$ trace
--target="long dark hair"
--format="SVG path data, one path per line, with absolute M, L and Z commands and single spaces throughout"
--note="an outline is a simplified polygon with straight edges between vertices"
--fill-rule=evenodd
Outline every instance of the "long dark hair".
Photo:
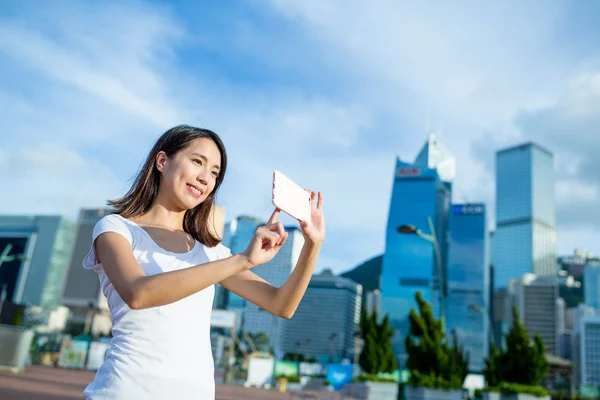
M 219 149 L 221 156 L 220 172 L 217 177 L 214 189 L 204 201 L 194 208 L 186 211 L 183 224 L 183 229 L 198 241 L 209 247 L 213 247 L 220 243 L 221 239 L 214 233 L 210 231 L 208 222 L 217 192 L 225 175 L 227 164 L 227 154 L 223 143 L 217 134 L 212 131 L 185 125 L 179 125 L 166 131 L 155 143 L 146 160 L 137 175 L 132 186 L 124 196 L 118 199 L 107 201 L 108 205 L 113 208 L 113 212 L 127 218 L 145 214 L 151 207 L 158 193 L 161 175 L 156 166 L 156 158 L 159 152 L 164 151 L 170 159 L 180 151 L 188 147 L 193 139 L 206 138 L 212 140 Z

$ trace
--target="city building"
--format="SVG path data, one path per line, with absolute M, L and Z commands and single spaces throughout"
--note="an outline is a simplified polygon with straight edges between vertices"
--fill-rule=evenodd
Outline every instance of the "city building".
M 253 272 L 273 285 L 279 287 L 283 285 L 290 275 L 295 267 L 304 243 L 304 238 L 301 231 L 298 227 L 285 227 L 285 230 L 288 234 L 288 238 L 275 257 L 270 262 L 252 269 Z M 266 334 L 269 338 L 270 344 L 278 355 L 281 351 L 284 328 L 284 323 L 289 321 L 278 317 L 264 310 L 252 303 L 246 301 L 243 322 L 243 329 L 250 333 L 255 334 L 262 332 Z
M 520 277 L 527 273 L 532 273 L 538 276 L 553 276 L 557 273 L 556 250 L 556 215 L 554 195 L 555 185 L 553 161 L 553 154 L 535 143 L 526 143 L 496 152 L 496 228 L 494 235 L 492 253 L 492 262 L 495 268 L 494 289 L 506 287 L 511 279 Z
M 426 301 L 430 302 L 437 317 L 444 311 L 443 303 L 445 294 L 443 280 L 446 263 L 446 236 L 451 193 L 451 181 L 454 176 L 454 159 L 447 150 L 436 139 L 435 134 L 430 134 L 415 163 L 411 164 L 397 159 L 395 169 L 385 240 L 385 252 L 383 256 L 381 282 L 381 315 L 388 314 L 395 333 L 392 339 L 392 345 L 400 366 L 404 366 L 406 357 L 404 343 L 406 335 L 409 331 L 409 314 L 411 309 L 416 307 L 415 294 L 420 291 Z M 433 237 L 438 247 L 434 246 Z
M 60 305 L 62 292 L 74 237 L 74 223 L 61 216 L 43 216 L 0 216 L 0 297 L 7 302 L 32 306 L 40 306 L 49 312 Z
M 223 244 L 231 249 L 232 254 L 241 253 L 246 249 L 257 228 L 266 222 L 254 217 L 245 215 L 241 215 L 232 221 L 225 224 L 223 239 Z M 244 312 L 245 308 L 245 299 L 231 292 L 219 285 L 215 286 L 215 298 L 213 304 L 213 308 L 224 309 L 235 311 Z
M 581 376 L 580 385 L 596 388 L 600 388 L 600 316 L 584 316 L 581 321 L 580 334 L 580 368 Z
M 599 260 L 590 253 L 584 250 L 576 249 L 572 255 L 567 255 L 558 257 L 557 260 L 560 269 L 567 272 L 571 276 L 577 279 L 581 279 L 583 276 L 585 267 L 588 262 L 594 260 Z
M 94 325 L 91 329 L 95 333 L 109 334 L 111 325 L 107 301 L 102 293 L 98 276 L 95 272 L 87 270 L 82 267 L 82 261 L 90 250 L 92 244 L 93 230 L 97 222 L 103 217 L 112 213 L 111 209 L 105 208 L 103 209 L 82 209 L 79 213 L 75 236 L 75 242 L 69 262 L 69 267 L 63 294 L 63 305 L 70 309 L 70 323 L 80 325 L 88 323 L 93 317 Z
M 544 342 L 546 350 L 549 354 L 557 355 L 558 347 L 559 323 L 558 300 L 558 283 L 557 278 L 548 276 L 538 277 L 533 274 L 525 274 L 519 279 L 510 280 L 509 291 L 512 305 L 516 305 L 522 322 L 531 338 L 536 334 L 540 336 Z
M 584 294 L 585 304 L 589 307 L 596 309 L 600 309 L 600 260 L 591 260 L 586 263 L 584 271 Z
M 489 274 L 485 204 L 452 204 L 449 219 L 449 237 L 450 237 L 447 274 L 446 324 L 447 331 L 456 335 L 458 340 L 469 354 L 469 367 L 471 371 L 481 372 L 484 367 L 484 359 L 488 354 L 489 332 L 489 301 L 490 279 Z
M 583 319 L 596 316 L 596 310 L 583 304 L 581 304 L 573 310 L 573 326 L 571 350 L 572 350 L 572 357 L 574 369 L 573 376 L 573 384 L 575 388 L 579 388 L 582 382 L 582 373 L 583 351 L 586 350 L 582 347 L 583 341 L 582 343 Z
M 366 296 L 362 297 L 366 299 L 365 306 L 365 310 L 368 316 L 374 313 L 378 315 L 382 314 L 381 313 L 381 294 L 380 290 L 376 289 L 374 291 L 368 292 Z
M 281 352 L 286 353 L 294 353 L 326 363 L 332 361 L 339 362 L 343 359 L 354 360 L 355 334 L 359 330 L 362 290 L 361 285 L 349 279 L 338 276 L 320 275 L 314 275 L 311 280 L 306 292 L 293 317 L 285 322 Z

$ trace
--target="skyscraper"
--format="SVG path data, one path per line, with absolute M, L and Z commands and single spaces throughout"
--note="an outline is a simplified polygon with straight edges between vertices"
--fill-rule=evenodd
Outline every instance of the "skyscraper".
M 386 242 L 382 265 L 381 286 L 381 315 L 389 314 L 390 321 L 394 328 L 393 348 L 401 366 L 405 361 L 404 339 L 409 329 L 408 315 L 411 309 L 416 307 L 415 295 L 418 290 L 432 304 L 435 314 L 440 316 L 439 283 L 445 281 L 438 276 L 444 273 L 446 262 L 446 236 L 449 205 L 450 201 L 453 158 L 445 148 L 437 142 L 435 135 L 430 134 L 415 163 L 409 164 L 397 159 L 386 232 Z M 399 233 L 398 227 L 409 224 L 427 234 L 432 234 L 431 228 L 435 229 L 435 236 L 439 245 L 440 254 L 437 260 L 433 245 L 419 236 Z M 443 173 L 438 173 L 438 165 Z
M 557 356 L 558 344 L 559 322 L 558 301 L 558 279 L 554 276 L 537 277 L 533 274 L 525 274 L 520 278 L 511 280 L 509 286 L 509 291 L 511 304 L 517 306 L 520 318 L 525 328 L 531 337 L 536 333 L 543 339 L 545 346 L 547 352 Z
M 283 285 L 295 267 L 299 257 L 304 242 L 304 238 L 301 231 L 298 227 L 285 227 L 285 231 L 288 232 L 288 238 L 273 260 L 265 264 L 252 269 L 252 271 L 273 285 L 279 287 Z M 287 320 L 275 316 L 252 303 L 246 301 L 244 315 L 243 326 L 246 331 L 253 334 L 264 332 L 269 338 L 270 344 L 277 352 L 281 350 L 283 334 L 283 325 Z
M 292 318 L 284 324 L 283 342 L 281 348 L 284 353 L 299 353 L 308 358 L 312 357 L 324 363 L 331 359 L 338 361 L 344 357 L 353 361 L 355 340 L 354 334 L 359 328 L 362 292 L 361 285 L 349 279 L 338 276 L 316 275 L 312 277 L 306 292 L 297 310 Z
M 495 274 L 494 279 L 494 288 L 506 288 L 510 279 L 518 278 L 527 273 L 533 273 L 539 276 L 555 275 L 557 271 L 556 254 L 555 248 L 556 244 L 553 154 L 535 143 L 526 143 L 497 152 L 496 157 L 496 228 L 492 253 Z
M 599 310 L 600 308 L 600 261 L 593 260 L 588 262 L 584 270 L 584 294 L 585 302 L 586 306 Z
M 263 225 L 264 221 L 254 217 L 245 215 L 241 215 L 234 220 L 226 224 L 223 243 L 226 246 L 230 248 L 232 254 L 241 253 L 246 249 L 258 226 Z M 245 306 L 245 300 L 234 293 L 230 292 L 219 285 L 217 285 L 214 304 L 214 308 L 223 308 L 234 311 L 244 312 Z
M 586 316 L 581 320 L 580 335 L 580 348 L 581 362 L 580 367 L 581 379 L 580 381 L 581 385 L 588 386 L 594 388 L 600 388 L 600 316 Z
M 452 204 L 449 220 L 449 233 L 450 239 L 448 261 L 448 293 L 446 303 L 447 329 L 448 333 L 456 334 L 458 340 L 470 354 L 469 365 L 471 371 L 482 371 L 484 364 L 484 358 L 487 357 L 489 322 L 488 311 L 490 281 L 488 264 L 485 204 Z

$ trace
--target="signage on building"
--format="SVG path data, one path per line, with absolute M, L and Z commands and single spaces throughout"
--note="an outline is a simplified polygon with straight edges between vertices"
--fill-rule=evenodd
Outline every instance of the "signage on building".
M 396 175 L 399 177 L 420 176 L 421 174 L 420 168 L 411 166 L 407 167 L 399 167 L 397 170 Z
M 461 205 L 453 205 L 452 207 L 454 215 L 481 215 L 484 213 L 485 209 L 484 205 L 480 204 L 463 204 Z

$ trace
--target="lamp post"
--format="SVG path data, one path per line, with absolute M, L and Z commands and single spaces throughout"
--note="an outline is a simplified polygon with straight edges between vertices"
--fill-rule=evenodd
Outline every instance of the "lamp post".
M 438 288 L 440 308 L 440 315 L 445 322 L 445 299 L 446 289 L 445 278 L 443 274 L 441 254 L 434 226 L 430 217 L 427 217 L 428 227 L 429 225 L 430 234 L 426 234 L 424 233 L 413 225 L 407 224 L 402 225 L 397 228 L 397 232 L 405 234 L 413 234 L 426 241 L 432 243 L 434 251 L 435 264 L 438 282 Z

